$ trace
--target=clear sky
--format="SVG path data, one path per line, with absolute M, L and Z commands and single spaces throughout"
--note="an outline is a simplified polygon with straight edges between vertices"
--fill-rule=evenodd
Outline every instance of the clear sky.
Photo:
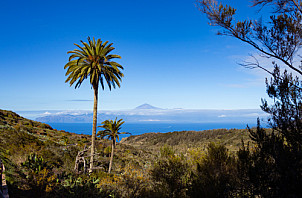
M 208 109 L 249 109 L 259 108 L 261 98 L 266 98 L 264 78 L 262 72 L 249 70 L 241 67 L 236 63 L 246 59 L 249 53 L 256 53 L 252 49 L 234 38 L 216 35 L 217 28 L 209 26 L 207 18 L 194 6 L 195 0 L 80 0 L 64 1 L 19 0 L 15 1 L 0 1 L 0 7 L 1 29 L 0 34 L 0 108 L 17 111 L 28 110 L 91 110 L 93 105 L 93 92 L 87 80 L 80 88 L 75 89 L 65 82 L 65 75 L 64 66 L 68 60 L 67 51 L 75 49 L 74 43 L 78 43 L 82 40 L 86 41 L 88 36 L 110 41 L 114 43 L 114 54 L 119 54 L 123 58 L 118 62 L 124 66 L 124 76 L 121 88 L 111 91 L 99 91 L 99 108 L 107 110 L 130 109 L 144 103 L 163 108 Z M 255 10 L 250 9 L 248 1 L 226 1 L 238 9 L 238 16 L 242 18 L 253 17 Z

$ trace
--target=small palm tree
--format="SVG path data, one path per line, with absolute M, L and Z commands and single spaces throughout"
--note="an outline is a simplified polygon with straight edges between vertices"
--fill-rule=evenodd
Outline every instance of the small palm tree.
M 79 48 L 68 52 L 68 54 L 71 54 L 69 58 L 69 62 L 65 65 L 64 69 L 67 69 L 66 74 L 64 75 L 68 76 L 65 82 L 69 82 L 71 87 L 76 81 L 75 88 L 81 87 L 80 86 L 85 79 L 89 78 L 94 92 L 93 120 L 92 140 L 91 147 L 90 172 L 93 170 L 93 162 L 95 150 L 95 143 L 97 120 L 98 91 L 99 85 L 100 84 L 103 90 L 106 84 L 107 84 L 110 90 L 116 86 L 120 87 L 120 81 L 124 74 L 120 70 L 124 68 L 121 65 L 111 60 L 117 58 L 122 58 L 118 55 L 109 54 L 116 48 L 112 47 L 113 43 L 108 44 L 109 41 L 103 42 L 99 38 L 96 43 L 94 37 L 92 41 L 88 36 L 88 43 L 81 41 L 82 45 L 74 44 Z
M 131 134 L 127 132 L 119 132 L 120 128 L 121 130 L 121 125 L 125 123 L 121 119 L 117 121 L 117 117 L 114 121 L 112 120 L 105 120 L 99 128 L 100 127 L 104 128 L 105 130 L 98 131 L 97 135 L 101 137 L 103 140 L 104 138 L 111 139 L 112 141 L 112 145 L 110 161 L 109 166 L 108 173 L 112 172 L 111 171 L 113 159 L 114 151 L 114 149 L 116 145 L 116 140 L 120 141 L 119 140 L 119 135 L 122 134 Z

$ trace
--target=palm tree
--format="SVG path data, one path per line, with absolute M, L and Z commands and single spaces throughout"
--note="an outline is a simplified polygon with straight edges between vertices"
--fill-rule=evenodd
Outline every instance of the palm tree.
M 121 130 L 121 125 L 125 123 L 121 119 L 117 121 L 117 117 L 114 121 L 112 120 L 106 120 L 101 123 L 104 125 L 98 126 L 104 128 L 105 130 L 98 131 L 97 135 L 101 137 L 103 140 L 104 138 L 111 139 L 112 141 L 112 145 L 110 161 L 109 166 L 108 173 L 112 172 L 111 171 L 113 159 L 114 151 L 114 149 L 116 145 L 116 140 L 120 141 L 119 140 L 119 135 L 122 134 L 131 134 L 127 132 L 119 132 L 120 128 Z
M 93 162 L 95 151 L 95 140 L 96 136 L 97 116 L 98 94 L 99 83 L 103 91 L 106 84 L 108 85 L 109 89 L 113 88 L 120 87 L 121 78 L 125 75 L 120 71 L 124 68 L 121 65 L 111 60 L 117 58 L 122 58 L 118 55 L 109 54 L 116 48 L 112 47 L 113 43 L 108 44 L 109 41 L 103 42 L 99 38 L 96 43 L 94 37 L 92 41 L 88 36 L 88 43 L 81 41 L 82 45 L 74 44 L 79 48 L 68 52 L 68 54 L 71 54 L 69 58 L 69 62 L 65 65 L 64 69 L 67 69 L 66 74 L 64 75 L 68 76 L 65 82 L 69 82 L 71 87 L 76 81 L 75 88 L 79 88 L 83 81 L 88 78 L 90 79 L 90 83 L 94 91 L 93 119 L 92 140 L 91 147 L 90 172 L 92 172 L 93 168 Z

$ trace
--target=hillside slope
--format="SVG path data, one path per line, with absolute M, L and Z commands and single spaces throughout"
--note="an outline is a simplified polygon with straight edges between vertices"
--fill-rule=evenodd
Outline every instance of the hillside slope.
M 120 143 L 128 144 L 141 149 L 145 149 L 157 151 L 162 147 L 166 145 L 170 146 L 179 151 L 184 152 L 189 148 L 204 148 L 211 142 L 218 143 L 224 145 L 231 151 L 237 151 L 243 140 L 245 142 L 249 142 L 249 134 L 247 129 L 213 129 L 215 130 L 193 131 L 170 132 L 168 133 L 147 133 L 140 135 L 132 136 L 122 139 Z
M 1 110 L 0 108 L 0 131 L 8 131 L 6 130 L 12 131 L 12 130 L 24 132 L 28 134 L 32 135 L 43 141 L 47 141 L 47 140 L 55 142 L 61 144 L 65 144 L 67 143 L 63 141 L 63 139 L 67 139 L 63 137 L 68 137 L 68 141 L 74 143 L 78 142 L 79 140 L 83 141 L 83 138 L 86 139 L 90 137 L 87 135 L 80 135 L 72 133 L 67 132 L 62 130 L 59 131 L 53 128 L 47 124 L 27 119 L 11 111 Z
M 26 175 L 30 172 L 21 164 L 29 159 L 30 154 L 34 154 L 42 157 L 43 163 L 47 163 L 47 167 L 51 167 L 51 172 L 46 173 L 49 176 L 41 175 L 40 179 L 45 180 L 53 178 L 58 178 L 60 182 L 64 183 L 64 181 L 73 175 L 77 176 L 74 172 L 75 160 L 78 152 L 89 146 L 91 139 L 91 135 L 82 135 L 54 129 L 48 125 L 43 123 L 34 121 L 24 118 L 13 112 L 0 109 L 0 156 L 6 168 L 6 176 L 9 188 L 9 193 L 11 197 L 36 197 L 37 190 L 44 191 L 40 187 L 30 185 L 31 179 Z M 124 144 L 118 143 L 114 157 L 113 172 L 118 174 L 127 164 L 134 164 L 134 167 L 140 168 L 151 162 L 155 157 L 152 153 Z M 106 172 L 108 168 L 111 142 L 107 140 L 103 140 L 97 139 L 96 144 L 96 153 L 98 153 L 95 159 L 96 161 L 95 165 L 101 168 L 96 172 Z M 89 156 L 89 151 L 85 154 Z

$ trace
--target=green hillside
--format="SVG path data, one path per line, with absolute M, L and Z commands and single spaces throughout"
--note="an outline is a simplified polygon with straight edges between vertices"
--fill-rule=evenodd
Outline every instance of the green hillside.
M 26 119 L 11 111 L 0 110 L 0 156 L 6 167 L 6 175 L 10 197 L 106 197 L 110 196 L 123 197 L 165 197 L 167 193 L 178 189 L 168 187 L 162 188 L 157 185 L 164 186 L 157 174 L 161 175 L 164 168 L 180 170 L 183 175 L 179 176 L 173 172 L 167 172 L 168 176 L 177 180 L 185 175 L 187 182 L 183 188 L 191 182 L 197 164 L 204 159 L 210 149 L 222 151 L 227 155 L 234 156 L 241 144 L 241 140 L 248 141 L 248 130 L 224 129 L 201 131 L 188 131 L 164 133 L 150 133 L 124 138 L 116 147 L 111 175 L 107 173 L 112 143 L 108 140 L 97 139 L 96 148 L 95 171 L 90 176 L 83 172 L 75 173 L 74 169 L 77 153 L 90 146 L 90 135 L 82 135 L 54 129 L 46 124 Z M 84 157 L 88 164 L 89 158 L 89 148 Z M 210 142 L 217 143 L 209 147 Z
M 159 151 L 160 148 L 166 145 L 172 147 L 176 150 L 180 152 L 184 152 L 190 148 L 206 148 L 209 143 L 214 142 L 225 146 L 231 151 L 237 151 L 241 145 L 243 140 L 245 142 L 249 141 L 249 134 L 247 129 L 213 129 L 215 130 L 193 131 L 186 131 L 163 133 L 146 133 L 141 135 L 131 136 L 127 138 L 123 138 L 120 143 L 131 145 L 142 149 L 146 149 L 154 151 Z
M 26 197 L 33 196 L 36 192 L 32 185 L 28 183 L 28 172 L 21 164 L 25 162 L 31 154 L 42 156 L 44 162 L 47 162 L 47 166 L 51 168 L 52 176 L 61 175 L 63 180 L 70 176 L 74 177 L 74 170 L 76 155 L 85 147 L 90 145 L 91 136 L 87 135 L 80 135 L 68 132 L 53 129 L 49 125 L 24 118 L 11 111 L 0 110 L 0 157 L 6 167 L 6 176 L 11 197 Z M 115 161 L 114 168 L 115 172 L 121 171 L 130 161 L 138 167 L 143 166 L 147 163 L 145 159 L 154 159 L 150 157 L 151 153 L 136 149 L 130 145 L 118 144 L 115 156 Z M 99 172 L 106 171 L 109 161 L 110 145 L 112 144 L 107 140 L 101 140 L 97 139 L 97 148 L 98 155 L 96 160 L 99 167 Z M 89 152 L 86 153 L 88 156 Z

